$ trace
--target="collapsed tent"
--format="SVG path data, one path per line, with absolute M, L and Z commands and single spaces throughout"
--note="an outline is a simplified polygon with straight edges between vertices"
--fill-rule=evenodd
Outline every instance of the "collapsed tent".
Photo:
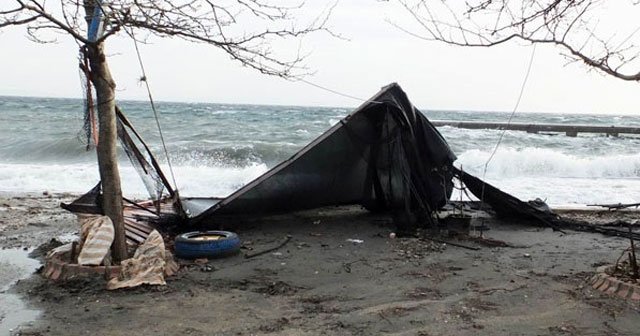
M 360 205 L 372 211 L 390 211 L 400 229 L 431 222 L 433 213 L 448 201 L 452 191 L 453 162 L 456 158 L 443 137 L 421 112 L 414 107 L 398 84 L 393 83 L 387 86 L 316 139 L 288 159 L 225 198 L 179 198 L 162 173 L 157 162 L 129 121 L 118 111 L 120 139 L 129 157 L 143 178 L 156 207 L 155 215 L 152 206 L 146 207 L 151 219 L 161 217 L 160 200 L 165 189 L 169 194 L 167 200 L 174 202 L 173 211 L 181 215 L 188 225 L 210 227 L 223 223 L 230 227 L 228 217 L 288 212 L 334 205 Z M 128 234 L 133 235 L 140 230 L 125 222 Z M 127 129 L 135 135 L 135 139 L 144 149 L 140 150 Z M 66 206 L 69 210 L 80 203 Z M 140 218 L 140 208 L 135 217 Z
M 430 221 L 432 212 L 443 206 L 449 198 L 452 190 L 452 163 L 456 158 L 443 137 L 421 112 L 413 106 L 400 86 L 394 83 L 385 87 L 374 96 L 323 134 L 290 158 L 222 200 L 212 200 L 194 199 L 182 199 L 183 206 L 190 218 L 190 224 L 205 225 L 215 223 L 217 218 L 230 215 L 247 215 L 294 211 L 333 205 L 359 204 L 372 211 L 393 211 L 398 225 L 414 224 L 418 221 Z

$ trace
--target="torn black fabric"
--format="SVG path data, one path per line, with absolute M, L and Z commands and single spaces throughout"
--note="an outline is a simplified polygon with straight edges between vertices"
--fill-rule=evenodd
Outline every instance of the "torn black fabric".
M 208 209 L 191 219 L 191 224 L 206 224 L 215 222 L 216 217 L 230 215 L 250 215 L 294 211 L 332 205 L 359 204 L 373 210 L 400 212 L 408 212 L 415 217 L 430 218 L 431 213 L 445 204 L 451 195 L 452 163 L 456 158 L 444 139 L 424 115 L 413 106 L 398 84 L 391 84 L 385 88 L 319 137 L 288 159 Z
M 99 183 L 89 191 L 72 202 L 68 204 L 66 203 L 61 203 L 61 207 L 66 210 L 74 213 L 97 214 L 103 214 L 102 205 L 101 183 Z
M 483 202 L 489 204 L 499 217 L 514 218 L 537 221 L 547 226 L 558 229 L 558 216 L 550 212 L 542 210 L 509 194 L 504 192 L 490 184 L 474 176 L 453 167 L 455 174 L 476 197 Z

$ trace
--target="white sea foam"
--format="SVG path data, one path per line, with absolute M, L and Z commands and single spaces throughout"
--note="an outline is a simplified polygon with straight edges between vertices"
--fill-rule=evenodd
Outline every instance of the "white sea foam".
M 601 203 L 633 203 L 640 200 L 640 154 L 628 155 L 621 154 L 602 156 L 582 157 L 547 148 L 526 148 L 518 150 L 511 148 L 500 148 L 491 161 L 486 171 L 486 180 L 497 187 L 523 200 L 540 198 L 555 206 L 564 205 L 579 205 Z M 481 177 L 486 162 L 492 153 L 488 150 L 469 150 L 458 155 L 457 166 L 461 166 L 464 170 Z M 451 199 L 459 199 L 460 195 L 454 194 Z
M 99 179 L 97 164 L 40 165 L 32 164 L 0 164 L 0 192 L 59 192 L 82 193 L 87 191 L 97 183 Z M 226 196 L 265 172 L 268 168 L 263 164 L 255 164 L 241 168 L 211 167 L 202 166 L 198 167 L 182 166 L 174 167 L 178 187 L 182 196 L 222 197 Z M 131 197 L 145 197 L 147 193 L 145 187 L 132 167 L 124 165 L 121 169 L 122 186 L 124 194 Z M 169 174 L 168 168 L 164 166 L 164 173 Z
M 511 177 L 509 178 L 487 178 L 487 182 L 504 191 L 524 201 L 540 198 L 553 206 L 570 206 L 592 204 L 623 203 L 634 203 L 640 201 L 640 179 L 586 178 L 535 177 Z M 451 198 L 455 200 L 460 199 L 459 192 L 455 191 Z M 463 194 L 463 200 L 467 198 Z
M 207 166 L 194 167 L 184 166 L 175 168 L 176 181 L 178 185 L 181 195 L 185 196 L 202 197 L 222 197 L 227 196 L 247 183 L 258 177 L 268 170 L 266 164 L 254 164 L 243 167 L 205 167 Z
M 351 109 L 285 107 L 236 105 L 163 103 L 163 125 L 179 189 L 184 196 L 226 196 L 266 171 L 268 166 L 286 159 L 343 118 Z M 624 202 L 640 202 L 640 155 L 636 149 L 640 146 L 640 137 L 626 136 L 611 138 L 600 135 L 581 134 L 577 137 L 554 136 L 513 131 L 506 131 L 500 147 L 488 168 L 486 176 L 488 181 L 524 200 L 537 197 L 546 198 L 552 205 Z M 22 193 L 47 191 L 81 193 L 87 191 L 99 180 L 94 152 L 85 152 L 78 140 L 82 124 L 80 100 L 3 97 L 0 101 L 0 114 L 5 122 L 0 122 L 0 192 Z M 457 164 L 481 177 L 484 164 L 502 133 L 493 130 L 474 130 L 440 127 L 442 134 L 459 157 Z M 640 126 L 640 116 L 624 116 L 562 115 L 518 113 L 513 122 L 611 125 Z M 150 127 L 147 103 L 123 102 L 123 109 L 162 161 L 161 147 L 154 128 Z M 508 113 L 451 111 L 428 111 L 427 116 L 432 119 L 491 121 L 506 121 Z M 121 171 L 124 194 L 129 197 L 145 197 L 147 192 L 131 166 L 123 165 Z
M 626 155 L 622 154 L 603 156 L 582 157 L 547 148 L 526 148 L 519 150 L 511 148 L 500 148 L 491 161 L 487 170 L 487 176 L 504 178 L 515 177 L 600 178 L 640 178 L 640 154 Z M 479 150 L 469 150 L 458 155 L 457 165 L 472 173 L 481 173 L 487 160 L 491 156 L 491 151 Z

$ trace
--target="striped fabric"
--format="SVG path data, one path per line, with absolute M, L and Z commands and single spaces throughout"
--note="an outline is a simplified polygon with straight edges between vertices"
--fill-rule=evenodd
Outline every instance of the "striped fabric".
M 109 252 L 111 246 L 114 239 L 114 227 L 110 218 L 106 216 L 94 215 L 83 215 L 78 215 L 78 220 L 81 225 L 81 240 L 82 238 L 81 249 L 78 258 L 78 264 L 83 265 L 101 265 L 103 261 Z
M 153 230 L 143 244 L 140 245 L 136 251 L 133 258 L 122 261 L 121 266 L 121 272 L 119 276 L 110 280 L 107 284 L 107 289 L 112 290 L 120 288 L 135 287 L 142 284 L 157 285 L 165 285 L 164 275 L 165 263 L 165 247 L 163 239 L 157 230 Z

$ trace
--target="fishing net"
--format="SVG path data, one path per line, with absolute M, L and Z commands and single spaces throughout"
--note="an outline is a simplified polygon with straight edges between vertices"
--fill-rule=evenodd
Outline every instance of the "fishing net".
M 90 80 L 90 74 L 88 58 L 84 49 L 81 49 L 79 55 L 79 73 L 81 89 L 83 94 L 83 126 L 79 136 L 81 140 L 86 146 L 86 150 L 90 150 L 93 146 L 97 146 L 98 140 L 98 128 L 96 120 L 95 101 L 96 101 Z
M 150 150 L 136 131 L 131 124 L 117 107 L 118 118 L 118 136 L 124 150 L 138 174 L 139 174 L 151 198 L 155 200 L 160 200 L 165 194 L 166 191 L 173 196 L 173 191 L 165 177 L 161 171 L 157 161 L 150 151 Z M 130 136 L 129 131 L 134 134 L 135 138 Z M 139 148 L 145 148 L 141 151 Z

